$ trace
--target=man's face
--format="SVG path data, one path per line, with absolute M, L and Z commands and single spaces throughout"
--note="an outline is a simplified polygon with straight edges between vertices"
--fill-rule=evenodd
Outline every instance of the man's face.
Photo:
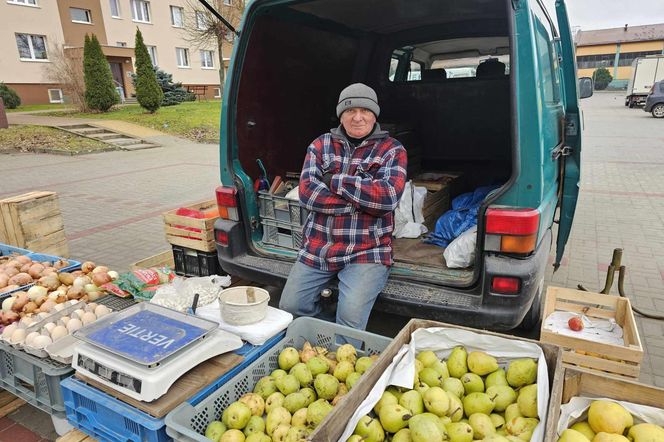
M 353 138 L 361 138 L 366 136 L 371 132 L 376 121 L 376 115 L 371 111 L 364 108 L 351 108 L 344 111 L 340 117 L 341 123 L 348 135 Z

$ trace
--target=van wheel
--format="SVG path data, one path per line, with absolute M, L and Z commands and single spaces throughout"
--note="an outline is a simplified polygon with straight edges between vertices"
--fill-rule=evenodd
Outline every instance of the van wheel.
M 540 289 L 534 298 L 532 304 L 530 308 L 524 317 L 519 327 L 524 330 L 528 331 L 532 330 L 540 324 L 541 317 L 542 311 L 542 289 Z
M 656 105 L 655 105 L 652 110 L 651 112 L 654 118 L 664 118 L 664 103 L 660 103 Z

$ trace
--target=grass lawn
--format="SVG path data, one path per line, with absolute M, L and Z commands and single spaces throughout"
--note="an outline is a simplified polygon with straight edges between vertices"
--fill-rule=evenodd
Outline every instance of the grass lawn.
M 42 104 L 26 105 L 22 105 L 15 109 L 6 109 L 7 113 L 16 112 L 38 111 L 43 110 L 51 110 L 56 111 L 71 108 L 71 106 L 66 104 L 61 104 L 55 103 L 57 104 Z
M 221 101 L 215 100 L 211 101 L 204 101 L 186 102 L 173 106 L 162 107 L 154 114 L 148 113 L 138 105 L 119 106 L 106 113 L 54 112 L 47 114 L 55 116 L 66 116 L 80 118 L 92 118 L 116 120 L 120 120 L 144 126 L 174 135 L 181 136 L 198 142 L 217 143 L 219 139 L 219 129 Z
M 13 125 L 6 129 L 0 129 L 0 153 L 18 152 L 31 152 L 37 149 L 47 149 L 62 150 L 72 152 L 89 152 L 97 150 L 105 150 L 109 148 L 108 144 L 87 138 L 71 134 L 54 128 L 42 126 L 27 126 Z

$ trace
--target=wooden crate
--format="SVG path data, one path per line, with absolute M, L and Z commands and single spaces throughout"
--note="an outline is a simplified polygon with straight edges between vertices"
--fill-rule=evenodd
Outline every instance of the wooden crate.
M 551 396 L 545 434 L 545 442 L 554 442 L 558 441 L 557 428 L 561 405 L 568 403 L 571 398 L 576 396 L 593 397 L 599 397 L 618 400 L 660 408 L 664 407 L 664 389 L 642 384 L 625 378 L 607 376 L 592 370 L 567 367 L 564 371 L 563 382 L 557 385 Z
M 431 231 L 435 230 L 435 226 L 437 221 L 443 213 L 450 209 L 450 194 L 449 187 L 445 187 L 439 190 L 428 190 L 423 207 L 424 225 Z
M 63 218 L 60 211 L 57 193 L 45 191 L 36 191 L 0 200 L 0 242 L 24 248 L 36 252 L 65 257 L 69 256 L 68 242 L 65 235 Z
M 215 245 L 213 225 L 218 217 L 212 218 L 199 219 L 178 215 L 176 215 L 177 209 L 166 212 L 163 215 L 165 232 L 167 241 L 171 244 L 207 252 L 211 252 L 216 250 Z M 189 209 L 204 211 L 216 208 L 216 200 L 209 200 L 185 207 Z M 185 228 L 192 228 L 200 230 L 198 231 L 190 231 Z
M 517 337 L 429 320 L 417 319 L 411 319 L 406 325 L 395 337 L 390 344 L 381 354 L 368 371 L 365 372 L 359 382 L 354 385 L 352 390 L 345 396 L 343 401 L 332 410 L 307 440 L 331 442 L 338 441 L 343 433 L 346 424 L 360 404 L 366 399 L 374 385 L 393 360 L 403 345 L 409 343 L 411 335 L 415 330 L 422 328 L 441 327 L 461 329 L 484 335 L 495 336 L 537 344 L 543 351 L 547 364 L 551 394 L 556 391 L 562 391 L 561 385 L 563 378 L 563 374 L 561 354 L 561 349 L 557 346 Z
M 175 267 L 174 259 L 172 249 L 144 259 L 132 264 L 131 269 L 133 270 L 167 266 L 173 270 Z
M 639 378 L 640 364 L 643 357 L 643 349 L 629 299 L 617 296 L 607 295 L 556 287 L 548 287 L 543 316 L 545 319 L 556 310 L 571 312 L 582 313 L 591 318 L 613 318 L 623 330 L 624 346 L 592 341 L 585 339 L 562 335 L 546 329 L 543 320 L 540 337 L 541 341 L 563 346 L 563 362 L 575 366 L 583 367 L 623 376 Z

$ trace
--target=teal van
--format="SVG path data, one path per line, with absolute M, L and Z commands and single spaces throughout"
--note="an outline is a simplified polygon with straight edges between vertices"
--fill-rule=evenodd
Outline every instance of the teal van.
M 389 281 L 374 308 L 385 312 L 499 330 L 534 326 L 539 320 L 545 267 L 560 263 L 572 224 L 579 189 L 581 129 L 574 49 L 564 0 L 557 0 L 554 19 L 539 0 L 255 0 L 247 4 L 227 79 L 221 118 L 220 180 L 216 195 L 222 218 L 214 224 L 217 252 L 222 270 L 242 278 L 272 285 L 285 282 L 301 243 L 301 224 L 306 215 L 297 202 L 255 191 L 254 182 L 262 173 L 255 160 L 262 160 L 271 181 L 277 177 L 298 179 L 307 146 L 313 139 L 339 124 L 334 112 L 339 92 L 350 83 L 363 82 L 376 89 L 381 107 L 380 124 L 405 145 L 409 155 L 409 173 L 454 171 L 460 178 L 451 188 L 451 197 L 496 182 L 501 187 L 484 202 L 478 213 L 478 233 L 474 265 L 464 269 L 449 269 L 442 259 L 442 249 L 436 250 L 432 259 L 429 247 L 417 241 L 409 250 L 409 259 L 402 259 L 395 246 L 395 262 Z M 591 96 L 593 88 L 584 83 L 582 96 Z M 555 260 L 548 260 L 555 242 Z

